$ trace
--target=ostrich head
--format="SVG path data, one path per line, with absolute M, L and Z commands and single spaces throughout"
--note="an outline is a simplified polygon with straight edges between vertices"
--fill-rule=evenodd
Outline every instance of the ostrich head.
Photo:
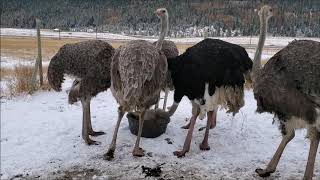
M 272 9 L 269 5 L 266 5 L 262 6 L 258 13 L 259 17 L 265 21 L 268 21 L 270 17 L 274 16 L 273 15 L 273 11 Z
M 156 10 L 155 13 L 160 20 L 161 22 L 161 26 L 160 35 L 158 41 L 156 45 L 157 49 L 161 50 L 163 42 L 164 39 L 168 32 L 169 23 L 168 18 L 168 12 L 166 8 L 160 8 Z
M 161 19 L 163 18 L 167 18 L 168 16 L 168 12 L 166 8 L 160 8 L 156 10 L 155 13 L 157 16 L 158 17 Z

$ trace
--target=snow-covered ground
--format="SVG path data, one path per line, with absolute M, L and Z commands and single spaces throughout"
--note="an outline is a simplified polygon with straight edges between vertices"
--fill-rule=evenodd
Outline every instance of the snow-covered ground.
M 205 121 L 198 121 L 194 135 L 190 152 L 182 159 L 176 158 L 172 152 L 182 148 L 187 131 L 179 128 L 186 123 L 185 118 L 191 115 L 191 106 L 187 98 L 184 99 L 168 126 L 166 133 L 155 139 L 142 138 L 141 145 L 150 156 L 139 158 L 132 157 L 131 153 L 136 137 L 129 132 L 127 119 L 124 118 L 120 127 L 115 158 L 112 162 L 106 161 L 101 157 L 106 151 L 110 142 L 117 116 L 117 104 L 109 91 L 100 94 L 92 100 L 92 118 L 94 129 L 106 131 L 106 135 L 94 138 L 103 144 L 95 146 L 86 146 L 81 137 L 81 105 L 68 105 L 66 91 L 71 84 L 71 79 L 67 79 L 63 86 L 63 92 L 38 92 L 31 96 L 21 96 L 11 99 L 1 98 L 1 179 L 8 179 L 15 176 L 19 177 L 49 179 L 61 176 L 65 173 L 71 173 L 73 177 L 104 179 L 142 179 L 146 176 L 142 173 L 141 166 L 154 167 L 159 164 L 163 164 L 161 177 L 165 179 L 218 179 L 261 179 L 254 172 L 255 168 L 260 167 L 264 168 L 274 153 L 281 139 L 281 135 L 276 125 L 272 124 L 272 114 L 255 114 L 256 102 L 253 97 L 252 91 L 246 91 L 245 100 L 246 104 L 234 118 L 221 109 L 218 114 L 218 123 L 216 128 L 210 131 L 209 143 L 211 147 L 211 151 L 201 151 L 198 146 L 202 139 L 204 132 L 197 130 L 205 125 Z M 287 146 L 277 170 L 269 179 L 302 179 L 305 168 L 309 146 L 309 142 L 305 137 L 305 129 L 297 132 L 296 138 Z M 35 30 L 1 28 L 1 36 L 35 36 Z M 34 61 L 27 61 L 1 55 L 1 67 L 13 67 L 18 64 L 33 65 Z M 280 47 L 286 45 L 295 38 L 278 38 L 268 37 L 266 43 L 270 47 Z M 137 38 L 128 36 L 105 33 L 98 33 L 99 38 L 114 40 L 129 40 Z M 95 33 L 72 32 L 71 34 L 62 31 L 62 37 L 83 38 L 95 38 Z M 220 39 L 239 44 L 250 44 L 250 37 L 219 38 Z M 192 38 L 176 39 L 170 39 L 180 43 L 196 43 L 204 38 Z M 315 167 L 315 179 L 320 179 L 320 152 L 318 152 Z M 43 30 L 42 35 L 48 37 L 58 37 L 58 33 L 48 30 Z M 275 52 L 272 50 L 263 52 L 263 59 L 269 59 Z M 257 44 L 257 37 L 252 37 L 251 44 Z M 249 55 L 253 59 L 253 48 L 249 48 Z M 1 81 L 2 91 L 5 86 L 5 81 Z M 167 143 L 166 138 L 171 138 L 172 144 Z M 319 37 L 312 40 L 320 41 Z M 156 40 L 151 38 L 143 38 L 150 40 Z
M 183 158 L 179 159 L 173 155 L 173 151 L 182 148 L 187 131 L 179 128 L 186 123 L 185 118 L 191 114 L 191 105 L 185 97 L 168 126 L 166 133 L 155 139 L 142 138 L 141 145 L 152 157 L 148 156 L 136 158 L 131 155 L 136 136 L 132 135 L 128 128 L 128 123 L 126 117 L 122 121 L 119 132 L 114 161 L 106 161 L 101 157 L 106 151 L 111 139 L 117 116 L 117 104 L 109 91 L 100 94 L 92 100 L 92 118 L 94 130 L 103 130 L 107 134 L 93 139 L 101 141 L 102 145 L 90 146 L 85 145 L 81 137 L 81 105 L 68 105 L 66 92 L 72 81 L 68 78 L 61 92 L 38 92 L 31 96 L 20 96 L 11 100 L 1 99 L 1 179 L 7 179 L 14 176 L 32 178 L 51 179 L 73 171 L 74 178 L 117 179 L 142 179 L 146 176 L 142 173 L 141 166 L 153 167 L 163 163 L 161 177 L 165 179 L 176 179 L 184 177 L 186 179 L 261 179 L 254 172 L 255 168 L 266 166 L 281 139 L 281 135 L 276 125 L 272 124 L 272 114 L 255 114 L 256 104 L 252 91 L 246 91 L 245 96 L 246 104 L 234 118 L 223 110 L 218 111 L 217 127 L 210 131 L 209 142 L 211 151 L 200 151 L 199 144 L 202 140 L 204 131 L 198 131 L 199 128 L 205 125 L 205 121 L 198 120 L 194 133 L 190 152 Z M 277 170 L 269 179 L 302 179 L 305 168 L 309 146 L 309 141 L 304 138 L 305 130 L 297 131 L 296 138 L 287 146 Z M 318 153 L 315 166 L 315 179 L 320 179 L 320 154 Z M 168 144 L 165 138 L 170 138 L 173 144 Z
M 30 37 L 36 36 L 36 29 L 26 29 L 4 28 L 0 28 L 1 36 L 11 36 Z M 308 38 L 300 37 L 302 38 L 292 37 L 274 37 L 268 36 L 265 43 L 265 46 L 278 46 L 282 47 L 287 45 L 287 44 L 295 39 L 299 40 L 300 39 L 310 39 L 320 41 L 320 38 Z M 122 40 L 124 41 L 138 39 L 142 39 L 154 41 L 158 38 L 156 37 L 136 37 L 124 35 L 109 33 L 97 33 L 97 38 L 101 39 L 112 40 Z M 214 37 L 225 41 L 242 45 L 246 45 L 250 44 L 255 45 L 258 43 L 258 37 L 254 36 L 255 37 L 246 37 L 241 36 L 237 37 Z M 96 33 L 80 32 L 61 32 L 60 34 L 61 38 L 85 38 L 96 39 Z M 189 43 L 194 44 L 204 39 L 201 36 L 196 38 L 167 38 L 173 41 L 179 43 Z M 48 37 L 57 38 L 59 37 L 59 33 L 52 30 L 44 29 L 41 32 L 42 37 Z

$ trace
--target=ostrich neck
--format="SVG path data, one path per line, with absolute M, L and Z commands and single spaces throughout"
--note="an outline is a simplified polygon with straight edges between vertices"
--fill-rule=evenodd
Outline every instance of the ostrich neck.
M 168 32 L 168 25 L 169 27 L 168 20 L 168 16 L 163 17 L 165 18 L 161 18 L 161 29 L 159 38 L 156 45 L 156 48 L 161 50 L 164 39 Z
M 261 68 L 261 57 L 264 44 L 266 39 L 267 29 L 267 21 L 266 17 L 262 16 L 261 18 L 260 16 L 260 32 L 258 44 L 255 54 L 254 58 L 253 67 L 253 73 L 255 77 Z

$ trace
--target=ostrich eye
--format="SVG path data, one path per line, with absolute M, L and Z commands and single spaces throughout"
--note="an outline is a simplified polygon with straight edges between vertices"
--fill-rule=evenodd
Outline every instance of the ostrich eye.
M 163 10 L 160 12 L 164 13 L 167 11 Z
M 271 12 L 274 10 L 270 9 L 270 13 Z

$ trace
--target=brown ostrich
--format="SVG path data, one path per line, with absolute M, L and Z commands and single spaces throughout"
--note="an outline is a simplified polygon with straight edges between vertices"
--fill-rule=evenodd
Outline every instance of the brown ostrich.
M 320 42 L 308 40 L 301 40 L 299 41 L 294 41 L 274 55 L 265 65 L 262 69 L 261 64 L 261 52 L 257 52 L 255 56 L 253 68 L 253 78 L 254 96 L 257 101 L 257 112 L 261 113 L 266 112 L 273 113 L 279 122 L 279 127 L 282 133 L 282 140 L 273 157 L 265 169 L 256 169 L 256 172 L 263 177 L 270 176 L 271 173 L 275 172 L 277 165 L 286 146 L 294 137 L 296 129 L 306 128 L 311 142 L 310 147 L 308 160 L 303 180 L 311 180 L 313 176 L 314 166 L 315 160 L 320 139 Z M 261 22 L 266 22 L 271 15 L 271 8 L 266 5 L 260 15 Z M 261 23 L 262 31 L 267 32 L 267 23 Z M 263 46 L 265 40 L 265 36 L 259 39 L 259 46 Z
M 161 50 L 165 54 L 166 58 L 173 58 L 179 55 L 179 53 L 178 49 L 176 45 L 173 41 L 165 40 L 164 39 Z M 167 100 L 169 92 L 169 90 L 174 90 L 174 87 L 172 81 L 170 72 L 168 72 L 167 81 L 166 79 L 166 84 L 163 90 L 165 91 L 165 95 L 164 99 L 163 108 L 161 109 L 165 110 L 166 108 Z M 159 105 L 159 101 L 155 106 L 155 109 L 157 109 Z M 158 41 L 157 41 L 153 43 L 155 46 Z
M 110 146 L 106 154 L 104 155 L 105 159 L 110 160 L 114 157 L 114 153 L 116 145 L 117 134 L 121 120 L 125 112 L 135 111 L 139 116 L 139 129 L 135 145 L 132 154 L 135 156 L 144 156 L 144 150 L 139 147 L 145 113 L 150 107 L 158 102 L 159 98 L 159 93 L 164 85 L 167 74 L 167 63 L 165 55 L 161 51 L 162 44 L 168 29 L 168 12 L 164 7 L 156 10 L 156 15 L 161 19 L 161 33 L 158 42 L 155 47 L 152 43 L 142 40 L 133 40 L 117 49 L 112 60 L 111 69 L 111 78 L 112 82 L 111 89 L 113 95 L 119 104 L 118 113 L 118 119 Z
M 90 104 L 91 99 L 99 93 L 108 89 L 111 85 L 110 68 L 111 59 L 114 52 L 114 48 L 106 42 L 99 40 L 91 40 L 72 44 L 67 44 L 61 47 L 55 56 L 51 60 L 48 69 L 48 80 L 51 87 L 57 91 L 61 91 L 61 84 L 63 83 L 65 74 L 70 75 L 76 78 L 70 90 L 68 100 L 71 105 L 79 100 L 81 100 L 83 110 L 82 133 L 82 137 L 87 145 L 98 144 L 99 143 L 90 139 L 89 135 L 96 136 L 104 134 L 104 132 L 97 132 L 93 131 L 91 123 Z

